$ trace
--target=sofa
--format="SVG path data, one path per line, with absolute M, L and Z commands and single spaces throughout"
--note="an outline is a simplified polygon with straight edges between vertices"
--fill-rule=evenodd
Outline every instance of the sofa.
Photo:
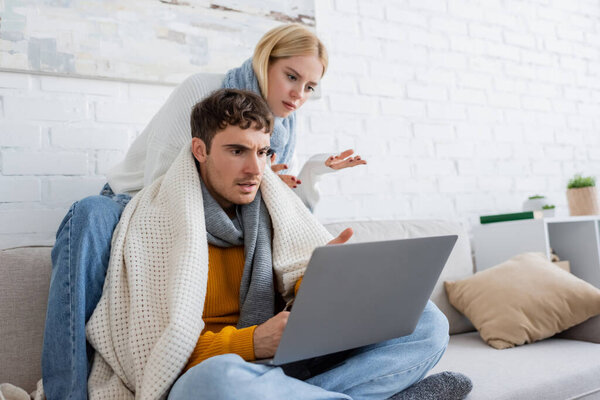
M 600 344 L 554 337 L 531 344 L 498 351 L 484 343 L 469 321 L 449 304 L 444 288 L 443 281 L 461 279 L 472 275 L 474 270 L 468 234 L 455 222 L 435 220 L 412 221 L 360 221 L 333 223 L 325 226 L 335 235 L 348 226 L 353 228 L 355 233 L 351 241 L 355 242 L 441 235 L 446 234 L 459 234 L 458 239 L 431 297 L 448 318 L 450 327 L 450 341 L 446 352 L 438 364 L 430 373 L 448 370 L 462 372 L 471 378 L 474 387 L 467 399 L 473 400 L 486 399 L 600 399 Z M 50 247 L 22 247 L 0 251 L 0 382 L 9 382 L 32 392 L 41 374 L 40 361 L 47 295 L 51 270 Z

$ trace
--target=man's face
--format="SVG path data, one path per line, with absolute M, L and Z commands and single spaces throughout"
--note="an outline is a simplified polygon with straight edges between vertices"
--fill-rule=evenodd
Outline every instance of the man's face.
M 225 129 L 217 133 L 214 137 L 211 144 L 210 153 L 207 153 L 205 144 L 201 139 L 193 138 L 192 150 L 200 165 L 200 173 L 204 183 L 213 197 L 226 212 L 232 212 L 235 205 L 249 204 L 254 200 L 263 176 L 270 144 L 270 135 L 262 130 L 257 130 L 252 127 L 243 131 L 240 127 L 228 125 Z

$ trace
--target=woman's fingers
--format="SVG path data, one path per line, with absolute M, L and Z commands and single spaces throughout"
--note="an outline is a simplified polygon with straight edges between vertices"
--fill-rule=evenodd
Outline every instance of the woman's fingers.
M 359 165 L 364 165 L 368 163 L 359 156 L 354 156 L 356 157 L 352 157 L 345 159 L 336 159 L 331 157 L 326 161 L 326 165 L 331 168 L 336 170 L 345 168 L 352 167 Z
M 361 159 L 360 156 L 357 156 L 352 159 L 348 160 L 348 161 L 344 166 L 343 168 L 349 167 L 353 167 L 359 165 L 363 165 L 367 164 L 366 160 Z
M 294 176 L 292 175 L 279 174 L 278 176 L 282 179 L 283 182 L 287 184 L 290 188 L 295 188 L 298 186 L 297 185 L 301 184 L 301 181 Z
M 278 172 L 285 169 L 289 169 L 288 168 L 287 164 L 275 164 L 271 166 L 272 171 L 277 173 Z
M 351 148 L 340 153 L 337 157 L 341 159 L 344 159 L 352 155 L 354 152 Z

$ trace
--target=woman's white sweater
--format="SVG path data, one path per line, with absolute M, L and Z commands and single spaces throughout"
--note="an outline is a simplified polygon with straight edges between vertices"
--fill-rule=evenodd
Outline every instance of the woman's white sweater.
M 167 100 L 143 131 L 135 140 L 129 149 L 124 159 L 107 173 L 108 182 L 114 192 L 134 194 L 148 186 L 159 177 L 165 174 L 183 147 L 188 144 L 191 136 L 190 117 L 193 106 L 214 91 L 220 88 L 224 75 L 216 74 L 196 74 L 191 76 L 175 88 Z M 326 154 L 318 154 L 310 158 L 297 176 L 302 182 L 295 191 L 309 209 L 313 210 L 319 198 L 318 191 L 316 185 L 322 174 L 335 171 L 325 166 Z M 294 169 L 293 162 L 289 169 Z

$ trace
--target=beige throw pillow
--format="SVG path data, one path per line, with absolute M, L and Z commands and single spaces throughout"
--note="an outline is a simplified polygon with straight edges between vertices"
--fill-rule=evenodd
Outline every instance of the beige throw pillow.
M 524 253 L 494 267 L 477 273 L 465 280 L 444 282 L 450 303 L 467 317 L 479 332 L 483 340 L 494 348 L 501 349 L 532 342 L 546 338 L 582 322 L 593 316 L 600 314 L 600 290 L 588 283 L 563 270 L 552 263 L 541 253 Z

